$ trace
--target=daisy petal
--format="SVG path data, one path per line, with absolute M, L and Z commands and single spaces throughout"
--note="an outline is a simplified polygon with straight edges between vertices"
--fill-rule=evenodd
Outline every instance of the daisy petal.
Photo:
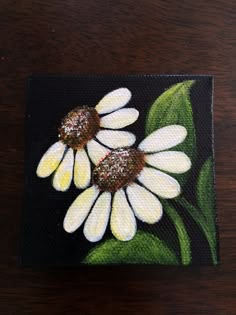
M 66 191 L 70 186 L 72 178 L 73 171 L 74 157 L 73 149 L 69 148 L 64 158 L 56 171 L 54 176 L 53 179 L 53 186 L 56 190 L 61 191 Z
M 123 190 L 118 190 L 115 194 L 112 207 L 111 220 L 110 225 L 111 223 L 111 230 L 113 234 L 118 240 L 125 241 L 131 240 L 134 236 L 136 232 L 136 220 L 134 216 L 133 212 L 128 203 L 125 194 Z
M 46 152 L 41 159 L 38 165 L 37 170 L 36 172 L 38 177 L 42 177 L 43 178 L 47 177 L 53 173 L 58 166 L 64 154 L 65 148 L 66 150 L 66 145 L 64 144 L 60 141 L 59 141 L 55 143 L 46 151 Z
M 76 152 L 74 168 L 74 183 L 76 187 L 80 189 L 85 188 L 89 185 L 91 177 L 91 171 L 90 162 L 86 153 L 84 149 L 81 149 Z
M 136 140 L 136 139 L 135 135 L 129 132 L 123 131 L 104 130 L 100 130 L 97 135 L 97 139 L 105 145 L 113 149 L 128 146 L 132 146 Z
M 145 186 L 154 193 L 163 198 L 169 199 L 177 197 L 180 193 L 181 191 L 179 183 L 172 177 L 162 172 L 155 169 L 151 168 L 144 167 L 139 176 L 138 175 L 138 180 Z
M 94 185 L 80 194 L 71 205 L 68 210 L 64 219 L 63 227 L 66 232 L 71 233 L 78 229 L 84 221 L 88 214 L 91 208 L 99 193 L 99 192 Z
M 151 224 L 155 223 L 161 219 L 163 213 L 162 209 L 162 206 L 159 200 L 150 192 L 143 187 L 137 184 L 133 183 L 133 184 L 127 187 L 127 190 L 128 198 L 130 202 L 134 212 L 137 218 L 144 222 Z
M 133 108 L 124 108 L 105 116 L 100 119 L 100 126 L 104 128 L 116 129 L 120 129 L 132 124 L 138 119 L 139 113 L 140 112 Z
M 95 108 L 99 114 L 104 114 L 112 112 L 126 105 L 129 101 L 131 97 L 131 92 L 126 88 L 120 88 L 111 92 L 104 96 Z
M 91 242 L 96 242 L 102 239 L 102 238 L 104 234 L 108 223 L 111 207 L 111 193 L 107 192 L 103 192 L 97 200 L 91 212 L 86 221 L 84 228 L 84 234 L 87 240 Z
M 87 144 L 88 154 L 93 163 L 96 165 L 111 151 L 107 148 L 106 148 L 94 140 L 90 140 Z
M 161 152 L 153 154 L 147 155 L 145 157 L 146 162 L 150 165 L 159 169 L 172 173 L 180 174 L 185 172 L 189 170 L 191 167 L 191 162 L 189 158 L 185 153 L 177 151 L 164 151 L 166 152 Z
M 140 143 L 139 148 L 145 152 L 155 152 L 169 149 L 183 142 L 187 135 L 187 131 L 185 127 L 178 125 L 171 125 L 159 129 L 150 134 L 149 136 Z

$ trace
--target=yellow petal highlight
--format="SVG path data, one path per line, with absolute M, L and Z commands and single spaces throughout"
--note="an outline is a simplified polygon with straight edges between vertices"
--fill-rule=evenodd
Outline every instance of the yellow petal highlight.
M 134 216 L 133 212 L 128 203 L 125 194 L 123 190 L 122 189 L 118 191 L 115 194 L 112 206 L 111 221 L 111 230 L 113 234 L 118 240 L 125 241 L 131 240 L 134 236 L 136 232 L 136 220 Z
M 65 148 L 66 150 L 66 145 L 64 144 L 60 141 L 59 141 L 55 143 L 46 151 L 46 152 L 41 159 L 38 165 L 36 173 L 38 177 L 44 178 L 49 176 L 55 171 L 59 164 L 64 154 Z
M 67 152 L 63 160 L 56 171 L 56 172 L 53 179 L 53 187 L 57 190 L 62 192 L 67 190 L 70 186 L 72 179 L 73 170 L 74 158 L 74 154 L 72 149 L 70 147 Z
M 80 189 L 86 188 L 89 185 L 91 177 L 91 171 L 90 162 L 86 153 L 84 149 L 81 149 L 76 152 L 74 168 L 74 182 L 76 187 Z
M 102 239 L 102 238 L 104 234 L 108 223 L 111 207 L 111 193 L 107 192 L 103 192 L 100 196 L 96 202 L 91 212 L 86 221 L 84 228 L 84 234 L 87 239 L 91 242 L 96 242 Z

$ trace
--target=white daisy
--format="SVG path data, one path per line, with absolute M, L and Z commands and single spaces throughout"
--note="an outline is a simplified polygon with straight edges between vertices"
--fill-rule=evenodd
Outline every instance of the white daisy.
M 89 184 L 91 179 L 91 167 L 89 157 L 94 164 L 98 164 L 101 159 L 113 149 L 125 146 L 129 146 L 133 145 L 136 139 L 135 135 L 127 131 L 113 130 L 123 128 L 135 122 L 139 116 L 139 112 L 133 108 L 122 108 L 131 100 L 131 92 L 126 88 L 120 88 L 109 93 L 102 98 L 95 108 L 86 106 L 76 107 L 64 117 L 59 128 L 59 141 L 53 144 L 42 157 L 38 165 L 36 173 L 39 177 L 44 178 L 49 176 L 55 171 L 53 179 L 53 187 L 59 191 L 66 191 L 70 186 L 73 177 L 74 183 L 78 189 L 86 188 Z M 84 148 L 87 147 L 87 152 Z
M 138 149 L 127 147 L 113 150 L 102 159 L 94 169 L 92 174 L 93 186 L 87 189 L 78 196 L 67 211 L 64 221 L 64 228 L 69 234 L 78 229 L 86 219 L 84 227 L 84 234 L 88 241 L 95 242 L 101 240 L 105 232 L 110 217 L 110 227 L 113 234 L 118 240 L 125 241 L 131 240 L 134 236 L 137 228 L 135 217 L 144 222 L 151 224 L 158 222 L 162 216 L 163 211 L 161 203 L 157 196 L 168 199 L 177 197 L 181 191 L 178 181 L 164 172 L 180 174 L 189 170 L 191 166 L 191 162 L 189 158 L 184 152 L 168 150 L 183 142 L 186 137 L 187 133 L 186 129 L 182 126 L 178 125 L 171 125 L 162 128 L 154 132 L 141 142 Z

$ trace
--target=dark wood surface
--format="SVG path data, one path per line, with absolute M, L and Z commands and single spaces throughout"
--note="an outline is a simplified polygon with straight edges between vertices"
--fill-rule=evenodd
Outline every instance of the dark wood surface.
M 236 112 L 235 108 L 236 86 L 236 2 L 232 0 L 200 0 L 196 1 L 156 0 L 120 0 L 116 1 L 74 0 L 0 0 L 0 132 L 1 136 L 0 167 L 1 172 L 0 181 L 1 207 L 0 232 L 0 314 L 6 315 L 37 314 L 146 314 L 154 314 L 197 315 L 201 314 L 228 315 L 236 315 L 236 269 L 235 158 Z M 20 267 L 17 260 L 21 217 L 23 183 L 24 115 L 26 96 L 26 78 L 30 73 L 51 74 L 76 73 L 83 74 L 116 74 L 169 73 L 210 74 L 215 76 L 215 135 L 218 213 L 220 232 L 221 264 L 217 267 L 192 267 L 186 268 L 140 267 L 86 268 L 60 269 L 50 268 L 44 270 Z

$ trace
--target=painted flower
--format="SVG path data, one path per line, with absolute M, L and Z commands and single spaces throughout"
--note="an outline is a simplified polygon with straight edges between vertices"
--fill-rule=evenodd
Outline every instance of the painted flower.
M 82 189 L 87 187 L 91 180 L 91 169 L 90 160 L 96 165 L 104 156 L 110 152 L 110 149 L 116 149 L 121 147 L 134 145 L 136 138 L 131 132 L 116 130 L 127 126 L 135 122 L 139 116 L 139 112 L 133 108 L 122 108 L 128 103 L 131 98 L 131 92 L 126 88 L 120 88 L 109 93 L 102 98 L 95 108 L 86 106 L 78 106 L 71 111 L 64 117 L 58 130 L 59 134 L 58 136 L 60 140 L 52 145 L 43 156 L 40 161 L 36 172 L 39 177 L 44 178 L 49 176 L 55 171 L 52 183 L 54 188 L 59 191 L 65 191 L 69 188 L 73 177 L 76 187 Z
M 119 240 L 124 241 L 132 240 L 137 230 L 136 217 L 142 221 L 151 224 L 158 222 L 162 216 L 163 212 L 162 205 L 158 197 L 168 199 L 177 197 L 181 191 L 178 181 L 167 173 L 181 174 L 189 170 L 191 166 L 191 162 L 188 156 L 184 152 L 168 150 L 183 142 L 187 135 L 187 131 L 183 126 L 177 125 L 171 125 L 162 128 L 154 132 L 141 142 L 137 149 L 130 147 L 117 148 L 106 155 L 93 170 L 92 178 L 93 184 L 78 196 L 69 208 L 64 219 L 64 228 L 69 234 L 78 229 L 86 219 L 84 227 L 84 234 L 87 239 L 92 242 L 96 242 L 102 239 L 108 224 L 110 217 L 110 226 L 112 234 Z

